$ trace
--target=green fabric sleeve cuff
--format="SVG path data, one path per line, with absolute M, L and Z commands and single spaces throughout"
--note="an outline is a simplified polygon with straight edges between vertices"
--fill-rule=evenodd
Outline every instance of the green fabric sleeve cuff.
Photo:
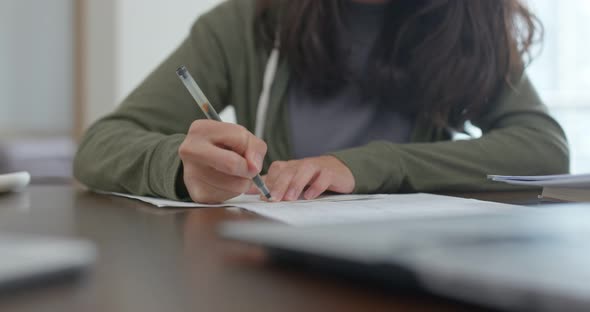
M 188 194 L 182 178 L 182 164 L 178 152 L 179 147 L 185 138 L 185 134 L 175 134 L 167 137 L 158 144 L 154 152 L 150 161 L 150 167 L 148 180 L 151 192 L 160 197 L 176 200 L 188 200 Z
M 345 164 L 351 171 L 355 179 L 355 186 L 354 193 L 360 194 L 379 193 L 394 193 L 398 191 L 403 181 L 404 173 L 400 154 L 395 145 L 389 142 L 376 141 L 365 146 L 340 151 L 328 154 L 337 158 Z

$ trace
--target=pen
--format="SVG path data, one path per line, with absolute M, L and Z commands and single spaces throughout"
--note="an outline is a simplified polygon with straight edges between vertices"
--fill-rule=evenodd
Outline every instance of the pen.
M 204 94 L 185 66 L 182 66 L 177 69 L 176 73 L 183 83 L 208 119 L 217 121 L 222 122 L 222 121 L 218 114 Z M 273 200 L 267 187 L 258 173 L 252 180 L 261 193 L 269 200 Z

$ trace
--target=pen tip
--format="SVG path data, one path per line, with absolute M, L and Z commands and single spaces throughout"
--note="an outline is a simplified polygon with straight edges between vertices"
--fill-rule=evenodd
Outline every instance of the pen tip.
M 187 68 L 183 65 L 179 67 L 176 71 L 177 75 L 182 77 L 185 78 L 186 78 L 187 70 Z

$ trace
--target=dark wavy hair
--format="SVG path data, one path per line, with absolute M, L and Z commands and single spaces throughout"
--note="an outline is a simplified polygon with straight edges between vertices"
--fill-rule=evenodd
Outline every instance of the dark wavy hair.
M 542 25 L 533 13 L 519 0 L 392 0 L 386 7 L 386 18 L 381 32 L 372 51 L 371 64 L 363 85 L 364 91 L 387 99 L 397 110 L 413 114 L 422 114 L 440 126 L 451 126 L 460 128 L 464 122 L 485 112 L 506 85 L 511 86 L 520 79 L 525 67 L 531 59 L 531 46 L 542 39 Z M 301 80 L 310 92 L 319 95 L 330 95 L 348 83 L 348 68 L 335 33 L 342 30 L 341 10 L 345 0 L 258 0 L 258 12 L 256 23 L 259 43 L 269 48 L 278 32 L 280 38 L 282 55 L 286 57 L 294 76 Z

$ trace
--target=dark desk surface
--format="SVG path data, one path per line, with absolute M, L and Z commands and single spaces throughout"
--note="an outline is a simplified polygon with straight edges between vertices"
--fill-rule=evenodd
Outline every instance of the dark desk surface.
M 262 266 L 241 257 L 245 253 L 238 246 L 218 239 L 215 234 L 216 225 L 221 221 L 259 218 L 251 214 L 224 209 L 166 210 L 154 208 L 134 201 L 89 193 L 70 186 L 32 186 L 25 193 L 0 196 L 0 231 L 83 238 L 93 241 L 98 247 L 99 259 L 89 272 L 80 279 L 54 283 L 32 289 L 24 289 L 0 295 L 0 311 L 247 311 L 473 311 L 473 307 L 465 306 L 426 296 L 390 293 L 307 273 Z M 461 194 L 468 197 L 515 203 L 536 203 L 536 192 L 517 192 L 513 193 Z

